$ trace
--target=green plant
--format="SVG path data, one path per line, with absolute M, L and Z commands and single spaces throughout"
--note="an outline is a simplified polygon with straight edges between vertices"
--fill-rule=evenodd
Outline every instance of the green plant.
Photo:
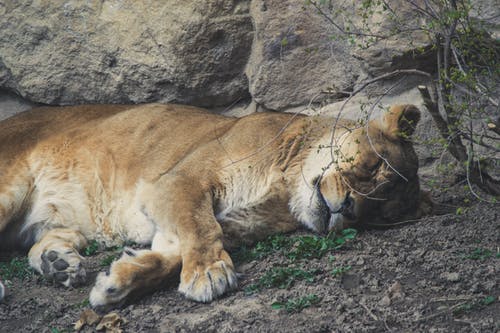
M 91 240 L 93 241 L 90 241 L 87 247 L 86 247 L 82 250 L 82 254 L 85 256 L 91 256 L 95 254 L 96 254 L 99 249 L 99 243 L 95 240 Z
M 50 329 L 50 333 L 69 333 L 74 331 L 73 328 L 64 328 L 60 329 L 56 327 L 51 327 Z
M 350 265 L 347 266 L 343 266 L 334 268 L 332 271 L 332 275 L 335 277 L 339 276 L 352 269 Z
M 314 282 L 315 278 L 315 275 L 319 274 L 317 270 L 304 270 L 299 268 L 291 267 L 275 267 L 265 273 L 255 284 L 252 284 L 244 289 L 248 293 L 252 293 L 259 290 L 267 288 L 272 288 L 287 289 L 291 287 L 296 281 L 304 280 L 310 283 Z
M 292 260 L 305 259 L 320 258 L 333 249 L 337 249 L 346 243 L 347 240 L 354 239 L 357 233 L 356 229 L 346 229 L 341 232 L 341 236 L 333 233 L 327 237 L 309 236 L 292 237 L 293 245 L 291 250 L 287 252 L 286 256 Z
M 30 267 L 29 263 L 27 258 L 14 258 L 9 262 L 0 262 L 0 277 L 5 280 L 10 280 L 14 278 L 21 279 L 25 279 L 32 276 L 34 272 Z
M 288 300 L 285 302 L 275 302 L 271 304 L 271 308 L 279 310 L 280 309 L 285 309 L 287 312 L 292 313 L 299 312 L 306 308 L 319 303 L 321 300 L 321 298 L 314 294 L 311 294 L 306 296 L 298 298 Z
M 495 297 L 491 295 L 481 299 L 477 299 L 467 303 L 461 305 L 454 309 L 453 312 L 456 315 L 462 314 L 468 312 L 475 310 L 479 310 L 494 303 L 496 301 Z
M 482 248 L 473 248 L 475 249 L 471 250 L 469 254 L 465 255 L 465 258 L 475 260 L 484 260 L 493 257 L 493 253 L 491 250 Z
M 89 299 L 87 298 L 78 303 L 74 304 L 74 307 L 78 309 L 81 308 L 89 307 L 90 303 Z
M 277 252 L 282 254 L 293 261 L 304 259 L 320 258 L 332 250 L 337 249 L 344 245 L 349 240 L 353 240 L 358 232 L 354 229 L 345 229 L 340 234 L 332 233 L 326 237 L 321 237 L 314 235 L 288 236 L 280 235 L 271 236 L 264 240 L 259 242 L 252 248 L 243 247 L 231 255 L 236 262 L 244 262 L 263 258 Z
M 117 259 L 119 255 L 117 254 L 112 254 L 108 255 L 104 258 L 101 260 L 100 265 L 102 267 L 106 267 L 111 265 L 111 263 Z

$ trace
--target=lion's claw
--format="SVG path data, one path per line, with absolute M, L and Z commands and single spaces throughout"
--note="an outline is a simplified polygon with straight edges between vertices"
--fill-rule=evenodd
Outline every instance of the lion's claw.
M 196 268 L 194 273 L 191 274 L 191 278 L 182 278 L 179 287 L 179 291 L 189 299 L 200 302 L 209 302 L 228 291 L 237 288 L 237 279 L 236 274 L 232 266 L 227 265 L 224 261 L 220 260 L 205 268 L 199 267 Z M 184 277 L 188 275 L 185 271 L 182 276 Z

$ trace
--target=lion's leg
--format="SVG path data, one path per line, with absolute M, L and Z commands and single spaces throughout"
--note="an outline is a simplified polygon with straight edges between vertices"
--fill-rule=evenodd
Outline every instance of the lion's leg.
M 107 273 L 102 272 L 97 276 L 95 285 L 90 294 L 90 303 L 95 308 L 105 308 L 111 305 L 115 306 L 122 303 L 131 296 L 136 297 L 158 288 L 173 278 L 178 276 L 181 264 L 181 260 L 178 242 L 175 237 L 170 237 L 166 238 L 163 233 L 157 233 L 154 238 L 151 250 L 135 250 L 128 248 L 125 249 L 120 259 L 114 262 Z
M 172 230 L 178 237 L 182 264 L 181 279 L 178 290 L 188 298 L 196 301 L 209 302 L 238 285 L 234 266 L 230 257 L 223 247 L 223 237 L 222 228 L 215 219 L 211 191 L 206 183 L 202 184 L 193 179 L 177 176 L 175 177 L 165 177 L 155 183 L 145 187 L 143 192 L 144 212 L 160 229 Z
M 65 228 L 56 228 L 50 230 L 44 234 L 38 242 L 33 245 L 28 254 L 29 262 L 32 267 L 41 274 L 66 286 L 75 285 L 85 282 L 86 276 L 85 270 L 81 264 L 82 256 L 77 252 L 87 245 L 87 240 L 80 232 Z
M 0 170 L 0 233 L 4 230 L 13 217 L 17 216 L 29 199 L 29 197 L 32 187 L 33 180 L 29 172 L 27 164 L 19 162 L 8 170 Z

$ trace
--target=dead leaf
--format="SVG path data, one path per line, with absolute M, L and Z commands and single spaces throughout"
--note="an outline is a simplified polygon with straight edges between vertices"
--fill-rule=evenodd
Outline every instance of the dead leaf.
M 96 324 L 101 318 L 96 312 L 91 309 L 85 309 L 80 315 L 80 317 L 78 321 L 74 324 L 74 328 L 77 332 L 81 330 L 83 326 L 88 325 L 90 326 Z
M 105 333 L 122 333 L 122 329 L 120 328 L 121 324 L 126 322 L 124 318 L 120 317 L 117 313 L 113 312 L 109 313 L 104 316 L 96 327 L 96 330 L 100 331 L 105 329 Z
M 396 281 L 389 287 L 387 291 L 387 295 L 392 299 L 394 299 L 403 298 L 403 294 L 402 287 L 401 283 L 398 281 Z

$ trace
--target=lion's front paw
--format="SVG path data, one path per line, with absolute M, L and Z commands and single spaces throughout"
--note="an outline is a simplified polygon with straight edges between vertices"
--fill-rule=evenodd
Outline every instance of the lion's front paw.
M 101 271 L 97 276 L 95 284 L 90 293 L 89 298 L 89 302 L 94 309 L 103 310 L 110 308 L 119 306 L 124 301 L 131 290 L 130 285 L 123 284 L 119 277 Z
M 95 284 L 90 293 L 89 300 L 92 307 L 96 309 L 101 309 L 105 310 L 109 308 L 116 307 L 123 303 L 134 287 L 134 281 L 141 263 L 135 263 L 135 258 L 142 252 L 148 252 L 146 251 L 136 251 L 129 248 L 125 248 L 123 253 L 119 260 L 113 262 L 111 266 L 107 272 L 100 272 L 96 278 Z
M 40 257 L 39 269 L 43 275 L 67 287 L 80 285 L 86 282 L 86 272 L 81 263 L 82 257 L 73 249 L 52 250 L 44 250 Z
M 225 292 L 237 288 L 237 278 L 231 260 L 225 251 L 224 252 L 225 258 L 205 266 L 198 265 L 193 269 L 186 268 L 187 265 L 183 268 L 181 276 L 181 282 L 178 290 L 188 298 L 200 302 L 209 302 L 225 293 Z

